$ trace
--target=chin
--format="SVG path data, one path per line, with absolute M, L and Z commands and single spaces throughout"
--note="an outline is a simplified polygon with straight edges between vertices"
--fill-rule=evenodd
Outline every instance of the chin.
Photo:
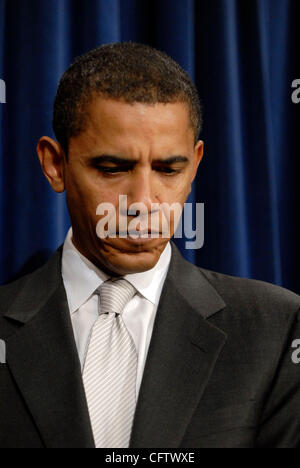
M 114 272 L 120 275 L 139 273 L 152 269 L 158 261 L 161 253 L 157 251 L 153 252 L 148 252 L 124 253 L 115 254 L 108 258 L 109 268 Z
M 107 268 L 115 274 L 124 275 L 134 273 L 140 273 L 154 268 L 160 257 L 168 241 L 169 240 L 156 239 L 151 242 L 149 242 L 144 245 L 138 245 L 126 244 L 123 242 L 114 242 L 106 245 L 105 252 L 102 258 L 104 257 Z

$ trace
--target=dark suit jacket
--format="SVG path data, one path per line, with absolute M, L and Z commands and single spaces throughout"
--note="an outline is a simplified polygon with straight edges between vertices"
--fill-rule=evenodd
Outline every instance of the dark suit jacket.
M 300 447 L 300 366 L 292 362 L 292 341 L 300 338 L 299 310 L 300 297 L 286 290 L 261 282 L 231 277 L 200 269 L 185 261 L 173 245 L 173 255 L 158 309 L 135 414 L 130 447 L 162 448 L 187 447 L 191 448 L 214 447 Z M 94 444 L 79 363 L 61 271 L 61 247 L 43 267 L 32 274 L 0 288 L 0 338 L 6 341 L 7 362 L 0 365 L 0 447 L 93 448 Z

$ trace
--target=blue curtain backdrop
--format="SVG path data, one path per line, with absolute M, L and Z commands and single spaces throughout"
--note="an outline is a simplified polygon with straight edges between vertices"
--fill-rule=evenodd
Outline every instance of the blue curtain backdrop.
M 300 233 L 299 212 L 299 157 L 298 126 L 300 110 L 291 100 L 291 82 L 300 76 L 298 53 L 300 34 L 297 22 L 300 10 L 297 0 L 6 0 L 0 0 L 0 78 L 6 81 L 6 104 L 0 104 L 0 284 L 37 267 L 62 243 L 69 225 L 64 196 L 53 193 L 42 175 L 35 152 L 37 140 L 43 134 L 53 136 L 51 125 L 52 104 L 59 78 L 75 57 L 101 44 L 128 40 L 147 43 L 167 52 L 187 70 L 196 82 L 204 108 L 204 127 L 201 138 L 205 141 L 205 158 L 200 167 L 191 200 L 205 203 L 205 246 L 197 251 L 180 249 L 189 260 L 207 268 L 230 274 L 270 281 L 299 292 Z

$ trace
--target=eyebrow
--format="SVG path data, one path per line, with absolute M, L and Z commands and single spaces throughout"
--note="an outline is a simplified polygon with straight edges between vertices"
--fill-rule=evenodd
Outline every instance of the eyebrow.
M 189 160 L 186 156 L 176 155 L 175 156 L 171 156 L 165 159 L 157 159 L 153 161 L 156 162 L 166 164 L 181 163 L 185 163 L 189 161 Z
M 114 155 L 108 155 L 102 154 L 104 155 L 93 156 L 95 157 L 90 157 L 89 160 L 92 164 L 102 163 L 105 162 L 109 162 L 117 164 L 125 164 L 134 163 L 136 162 L 126 157 L 122 157 Z
M 123 165 L 134 165 L 139 161 L 128 158 L 124 156 L 110 155 L 103 154 L 98 156 L 90 157 L 89 160 L 91 164 L 110 163 L 118 164 Z M 167 158 L 160 158 L 153 160 L 154 163 L 170 165 L 176 163 L 186 163 L 190 160 L 185 156 L 179 155 L 175 155 Z

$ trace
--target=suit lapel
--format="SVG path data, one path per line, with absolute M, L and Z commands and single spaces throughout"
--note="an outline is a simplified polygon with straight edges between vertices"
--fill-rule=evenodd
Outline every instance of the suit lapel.
M 220 352 L 226 340 L 226 334 L 209 323 L 204 319 L 225 307 L 224 302 L 196 267 L 184 261 L 173 245 L 173 252 L 169 272 L 163 290 L 157 313 L 136 409 L 130 447 L 178 447 L 183 437 L 192 415 L 202 396 Z
M 204 320 L 225 307 L 224 302 L 196 267 L 183 260 L 173 245 L 173 255 L 157 313 L 136 409 L 130 447 L 178 447 L 194 411 L 200 400 L 226 338 L 225 333 Z M 94 447 L 93 438 L 77 352 L 64 288 L 61 276 L 61 253 L 59 249 L 46 265 L 28 278 L 13 303 L 5 314 L 9 336 L 5 337 L 8 366 L 29 410 L 46 447 Z
M 12 326 L 14 322 L 18 329 L 6 339 L 7 364 L 23 397 L 46 447 L 51 448 L 81 448 L 94 446 L 93 438 L 81 375 L 81 370 L 77 352 L 64 288 L 60 271 L 60 265 L 61 253 L 58 251 L 43 269 L 32 275 L 5 316 Z

